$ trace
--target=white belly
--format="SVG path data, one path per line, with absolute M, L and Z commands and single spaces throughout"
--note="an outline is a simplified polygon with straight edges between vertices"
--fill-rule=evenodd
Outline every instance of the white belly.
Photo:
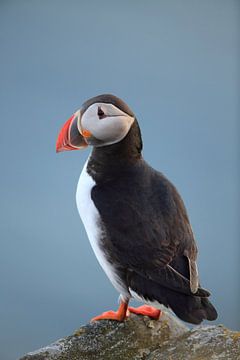
M 79 179 L 76 196 L 77 207 L 93 250 L 101 266 L 116 289 L 121 294 L 125 297 L 129 297 L 128 291 L 123 284 L 122 284 L 113 267 L 107 260 L 104 253 L 99 246 L 101 237 L 103 236 L 103 230 L 101 225 L 100 217 L 99 213 L 93 202 L 91 198 L 91 191 L 95 184 L 95 182 L 92 178 L 86 171 L 88 160 L 85 164 Z

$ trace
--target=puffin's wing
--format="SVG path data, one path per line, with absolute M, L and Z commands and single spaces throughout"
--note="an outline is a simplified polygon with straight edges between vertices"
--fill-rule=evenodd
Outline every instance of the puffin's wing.
M 165 237 L 161 238 L 162 234 L 161 230 L 157 231 L 158 227 L 157 224 L 152 223 L 151 219 L 147 224 L 144 220 L 136 222 L 134 221 L 134 216 L 131 216 L 132 222 L 122 235 L 128 242 L 123 248 L 123 241 L 117 238 L 114 242 L 114 247 L 113 251 L 117 256 L 117 262 L 125 265 L 128 269 L 128 277 L 134 276 L 135 273 L 144 278 L 149 279 L 160 285 L 181 293 L 188 295 L 194 295 L 202 297 L 207 297 L 211 294 L 206 290 L 199 287 L 197 272 L 194 277 L 191 268 L 197 262 L 193 259 L 196 256 L 195 251 L 187 248 L 182 251 L 180 247 L 184 244 L 185 239 L 180 243 L 173 241 L 171 242 L 172 237 L 166 241 Z M 121 215 L 121 224 L 128 224 L 128 219 Z M 128 214 L 131 211 L 128 207 Z M 118 208 L 121 208 L 120 203 Z M 127 253 L 125 250 L 126 245 Z M 188 256 L 184 254 L 186 252 Z
M 182 199 L 173 185 L 161 174 L 150 168 L 146 168 L 136 175 L 119 178 L 119 181 L 109 182 L 101 186 L 93 188 L 91 196 L 97 208 L 106 227 L 108 234 L 105 244 L 106 250 L 116 264 L 149 279 L 178 292 L 200 296 L 210 296 L 207 291 L 199 288 L 198 278 L 196 265 L 197 249 L 192 231 Z
M 207 291 L 199 288 L 199 280 L 196 260 L 197 258 L 197 248 L 193 233 L 184 204 L 177 190 L 169 181 L 169 180 L 160 173 L 151 168 L 145 163 L 145 168 L 147 168 L 148 178 L 151 185 L 145 193 L 150 203 L 149 208 L 151 215 L 150 224 L 156 235 L 149 233 L 150 237 L 153 238 L 158 234 L 158 241 L 156 241 L 159 250 L 158 259 L 155 260 L 155 270 L 154 274 L 160 272 L 159 279 L 163 279 L 165 274 L 164 284 L 170 284 L 170 287 L 183 292 L 187 291 L 188 293 L 200 296 L 208 296 L 211 294 Z M 154 243 L 156 242 L 149 239 L 148 246 L 151 247 L 151 242 Z M 157 265 L 160 261 L 160 266 Z

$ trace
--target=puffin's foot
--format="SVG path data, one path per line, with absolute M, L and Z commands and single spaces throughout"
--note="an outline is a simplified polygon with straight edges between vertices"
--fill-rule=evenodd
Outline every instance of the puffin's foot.
M 128 315 L 127 314 L 128 303 L 121 301 L 118 309 L 116 312 L 111 310 L 104 313 L 91 319 L 91 322 L 99 320 L 107 319 L 111 320 L 120 321 L 120 322 L 124 320 Z
M 144 305 L 136 308 L 132 307 L 128 307 L 128 311 L 135 314 L 138 314 L 150 317 L 151 318 L 157 320 L 159 319 L 161 314 L 161 310 L 160 310 L 148 305 Z

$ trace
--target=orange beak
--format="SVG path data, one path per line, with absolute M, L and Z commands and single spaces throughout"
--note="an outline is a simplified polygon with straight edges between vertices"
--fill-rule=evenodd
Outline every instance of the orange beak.
M 56 144 L 56 152 L 68 151 L 73 150 L 77 150 L 82 149 L 88 146 L 88 145 L 85 139 L 85 134 L 81 134 L 78 128 L 78 121 L 80 114 L 79 110 L 77 112 L 72 115 L 66 122 L 61 129 L 58 136 Z M 87 134 L 86 138 L 90 136 L 91 135 Z

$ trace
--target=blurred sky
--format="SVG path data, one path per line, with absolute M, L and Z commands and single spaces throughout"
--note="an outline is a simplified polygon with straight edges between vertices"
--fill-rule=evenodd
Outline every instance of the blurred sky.
M 110 1 L 0 0 L 0 61 L 1 183 L 0 321 L 0 360 L 11 360 L 70 333 L 93 316 L 111 308 L 116 308 L 118 295 L 97 263 L 78 215 L 75 202 L 75 194 L 78 178 L 90 150 L 55 155 L 55 142 L 60 127 L 85 100 L 100 93 L 109 92 L 123 98 L 137 115 L 143 134 L 145 159 L 154 167 L 162 171 L 178 188 L 186 204 L 199 246 L 199 265 L 202 285 L 212 291 L 212 300 L 219 312 L 218 322 L 235 329 L 240 328 L 239 295 L 239 131 L 239 2 L 232 0 Z

